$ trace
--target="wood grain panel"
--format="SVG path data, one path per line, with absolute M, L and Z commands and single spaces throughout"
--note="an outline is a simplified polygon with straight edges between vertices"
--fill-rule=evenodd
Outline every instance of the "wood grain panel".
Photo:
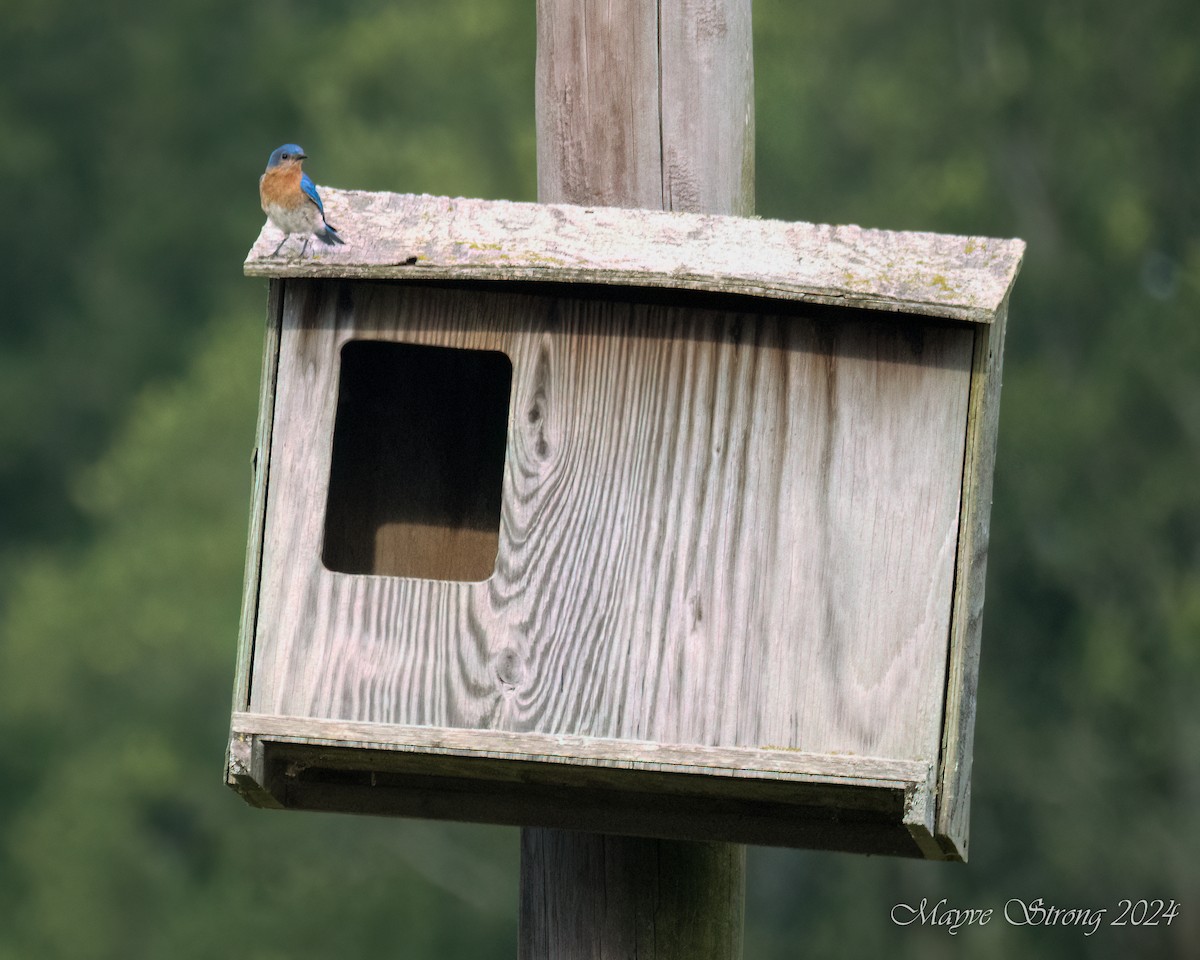
M 937 759 L 972 339 L 969 328 L 864 319 L 825 321 L 385 284 L 294 283 L 285 305 L 252 709 L 257 712 L 359 721 L 549 733 L 728 747 L 764 747 L 925 761 Z M 341 345 L 361 337 L 505 351 L 514 364 L 497 570 L 485 583 L 467 583 L 337 574 L 321 566 L 321 540 Z

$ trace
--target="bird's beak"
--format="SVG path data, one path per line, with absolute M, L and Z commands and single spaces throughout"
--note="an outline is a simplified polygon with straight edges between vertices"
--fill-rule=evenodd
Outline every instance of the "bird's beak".
M 302 153 L 294 154 L 294 158 L 301 161 L 307 159 L 307 155 Z

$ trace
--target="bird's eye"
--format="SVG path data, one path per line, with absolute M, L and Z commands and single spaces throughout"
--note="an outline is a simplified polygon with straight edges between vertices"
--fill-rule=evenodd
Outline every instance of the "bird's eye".
M 290 158 L 290 154 L 289 154 L 285 152 L 280 155 L 280 159 L 284 159 L 285 160 Z

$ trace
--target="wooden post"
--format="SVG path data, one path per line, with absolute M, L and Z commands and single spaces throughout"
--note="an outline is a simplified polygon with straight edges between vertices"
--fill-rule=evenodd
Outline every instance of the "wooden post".
M 745 847 L 737 844 L 672 841 L 600 835 L 561 830 L 527 828 L 522 831 L 519 960 L 731 960 L 742 956 L 744 897 Z
M 643 208 L 750 216 L 754 211 L 754 128 L 751 0 L 604 0 L 538 0 L 536 102 L 539 201 Z
M 538 0 L 536 105 L 539 201 L 750 215 L 754 205 L 754 134 L 751 0 L 606 0 Z M 532 828 L 522 833 L 520 931 L 520 960 L 734 960 L 741 957 L 746 849 L 739 845 L 641 839 Z

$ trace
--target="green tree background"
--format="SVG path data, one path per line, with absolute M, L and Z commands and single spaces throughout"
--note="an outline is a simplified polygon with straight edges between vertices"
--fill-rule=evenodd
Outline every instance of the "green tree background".
M 317 181 L 369 189 L 533 199 L 533 0 L 367 0 L 348 6 L 305 0 L 180 0 L 172 4 L 0 0 L 6 76 L 0 92 L 0 273 L 0 959 L 511 957 L 515 952 L 517 831 L 250 810 L 221 784 L 241 579 L 265 287 L 241 276 L 240 263 L 261 222 L 254 181 L 275 144 L 300 140 Z M 1030 251 L 1011 306 L 975 761 L 972 863 L 962 866 L 778 850 L 751 850 L 746 956 L 1200 957 L 1200 320 L 1200 71 L 1193 0 L 897 3 L 761 0 L 755 5 L 759 208 L 763 216 L 1026 238 Z M 891 924 L 891 904 L 945 897 L 956 906 L 1001 907 L 1010 896 L 1111 910 L 1121 897 L 1177 899 L 1183 907 L 1170 927 L 1060 930 L 992 924 L 958 933 Z

